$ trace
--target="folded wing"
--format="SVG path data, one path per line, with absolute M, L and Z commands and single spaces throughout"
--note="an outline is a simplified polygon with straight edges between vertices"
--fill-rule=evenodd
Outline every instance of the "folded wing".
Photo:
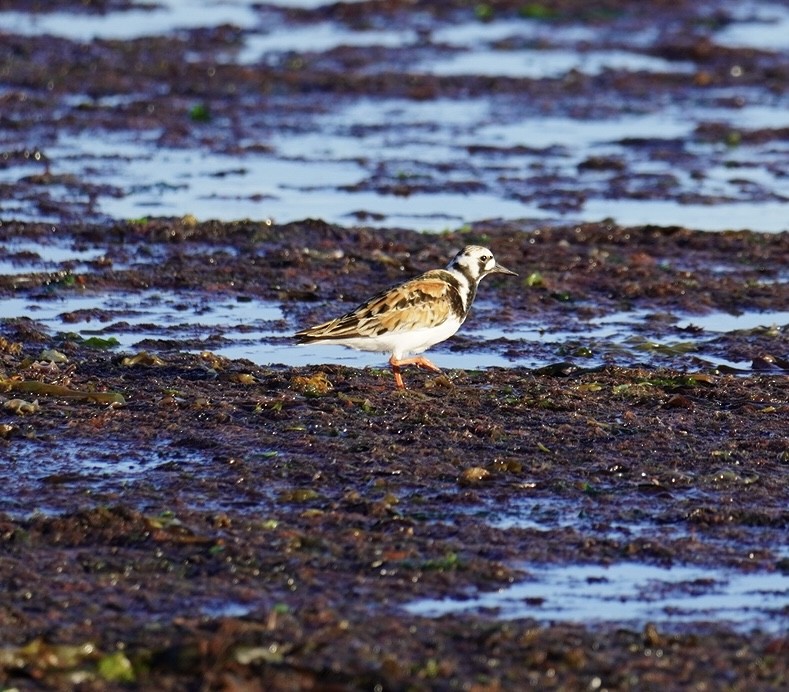
M 296 336 L 299 341 L 306 342 L 328 339 L 332 340 L 410 331 L 417 329 L 427 329 L 441 325 L 462 305 L 457 289 L 441 275 L 447 273 L 437 269 L 376 295 L 351 312 L 328 322 L 297 332 Z

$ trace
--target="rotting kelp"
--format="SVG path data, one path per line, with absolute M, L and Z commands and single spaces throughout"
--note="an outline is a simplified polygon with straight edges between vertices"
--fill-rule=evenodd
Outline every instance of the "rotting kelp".
M 11 379 L 0 380 L 0 391 L 9 391 L 46 396 L 63 399 L 88 401 L 101 404 L 120 405 L 126 404 L 124 396 L 118 392 L 79 391 L 60 385 L 31 380 L 17 380 Z

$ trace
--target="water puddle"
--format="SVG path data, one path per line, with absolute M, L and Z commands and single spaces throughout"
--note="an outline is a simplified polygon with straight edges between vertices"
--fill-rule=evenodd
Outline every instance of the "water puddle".
M 515 322 L 493 328 L 476 328 L 472 317 L 461 333 L 465 337 L 488 348 L 494 347 L 504 356 L 519 343 L 525 344 L 531 352 L 525 354 L 516 349 L 513 355 L 509 355 L 509 364 L 533 368 L 545 365 L 546 360 L 567 358 L 591 367 L 613 362 L 629 363 L 654 357 L 669 358 L 678 363 L 690 357 L 697 366 L 706 363 L 710 367 L 750 368 L 750 363 L 730 361 L 705 348 L 720 335 L 745 330 L 785 328 L 789 325 L 789 311 L 747 312 L 736 315 L 718 312 L 695 316 L 676 315 L 661 316 L 666 325 L 650 326 L 651 310 L 634 310 L 615 313 L 588 320 L 577 320 L 560 326 L 532 323 Z M 491 308 L 482 300 L 482 315 Z M 682 332 L 690 328 L 693 333 L 689 335 Z
M 268 51 L 301 51 L 307 46 L 312 50 L 324 51 L 343 45 L 399 46 L 411 44 L 418 37 L 414 31 L 354 31 L 324 21 L 296 30 L 269 32 L 255 3 L 250 0 L 225 0 L 219 3 L 206 0 L 161 0 L 154 5 L 120 10 L 111 10 L 98 14 L 57 11 L 47 12 L 38 7 L 36 12 L 0 11 L 0 24 L 6 32 L 30 36 L 50 35 L 76 41 L 105 40 L 129 40 L 144 37 L 165 35 L 176 31 L 229 24 L 251 32 L 241 62 L 251 61 Z M 597 33 L 589 26 L 536 21 L 503 19 L 491 22 L 468 22 L 438 27 L 433 33 L 434 43 L 465 48 L 515 38 L 532 41 L 549 40 L 553 43 L 570 44 L 593 41 Z M 736 21 L 713 33 L 714 39 L 719 45 L 784 51 L 789 46 L 789 13 L 784 5 L 774 3 L 746 3 L 731 10 Z M 264 4 L 270 13 L 275 7 L 313 9 L 330 4 L 327 0 L 273 0 Z M 635 31 L 622 38 L 630 45 L 639 46 L 648 43 L 652 33 Z M 647 66 L 632 69 L 651 69 L 647 58 Z
M 789 229 L 789 204 L 777 201 L 760 203 L 742 202 L 719 203 L 715 205 L 703 204 L 682 204 L 672 200 L 590 199 L 584 205 L 585 217 L 590 220 L 615 219 L 617 223 L 626 226 L 650 225 L 654 223 L 675 225 L 702 231 L 749 230 L 764 232 L 783 232 Z
M 190 29 L 228 24 L 251 28 L 258 24 L 259 18 L 248 0 L 225 0 L 219 3 L 208 0 L 161 0 L 143 9 L 132 9 L 120 11 L 110 11 L 99 14 L 57 11 L 53 12 L 26 12 L 12 11 L 0 12 L 0 26 L 8 33 L 30 36 L 50 35 L 75 41 L 86 42 L 96 39 L 113 40 L 127 40 L 167 34 L 182 29 Z
M 786 328 L 789 324 L 789 311 L 761 312 L 747 312 L 736 315 L 728 313 L 716 312 L 682 319 L 675 325 L 680 329 L 694 328 L 713 333 L 728 333 L 737 331 L 776 327 Z
M 763 50 L 786 51 L 789 47 L 789 8 L 784 4 L 765 2 L 748 2 L 734 4 L 731 9 L 733 14 L 737 20 L 716 33 L 715 40 L 721 45 L 739 48 L 750 48 Z
M 103 440 L 101 445 L 96 445 L 94 440 L 84 440 L 82 444 L 31 440 L 18 440 L 4 448 L 3 464 L 10 479 L 0 492 L 4 512 L 11 516 L 22 518 L 35 513 L 53 514 L 74 510 L 74 498 L 68 493 L 71 487 L 82 488 L 85 483 L 89 484 L 90 494 L 121 493 L 128 484 L 148 483 L 153 473 L 170 473 L 175 469 L 182 469 L 191 474 L 195 465 L 205 461 L 201 453 L 159 440 L 155 448 L 142 449 L 137 445 L 113 438 Z M 62 493 L 42 492 L 43 486 L 60 488 Z M 42 504 L 41 497 L 48 497 L 46 503 Z
M 534 41 L 543 41 L 548 40 L 553 44 L 571 45 L 577 43 L 594 41 L 597 35 L 596 30 L 588 26 L 576 24 L 550 23 L 520 19 L 514 20 L 502 19 L 490 22 L 465 22 L 436 28 L 432 35 L 434 43 L 465 49 L 472 47 L 482 47 L 510 39 Z
M 321 364 L 337 364 L 355 367 L 384 367 L 386 359 L 379 354 L 353 351 L 340 346 L 294 347 L 291 336 L 297 327 L 287 324 L 279 304 L 244 297 L 207 295 L 201 296 L 162 291 L 145 291 L 140 293 L 80 294 L 62 297 L 5 298 L 0 305 L 0 319 L 26 316 L 35 320 L 53 333 L 75 333 L 84 339 L 117 340 L 117 349 L 126 351 L 149 350 L 154 352 L 171 350 L 198 351 L 206 350 L 231 359 L 245 358 L 260 364 L 284 364 L 290 366 Z M 512 365 L 508 358 L 493 352 L 472 355 L 444 353 L 441 359 L 443 367 L 452 368 L 500 366 Z
M 271 32 L 251 35 L 245 41 L 244 47 L 232 57 L 240 64 L 253 64 L 261 61 L 265 62 L 268 55 L 289 51 L 303 52 L 307 46 L 310 51 L 324 52 L 341 46 L 368 47 L 402 47 L 414 43 L 418 35 L 410 29 L 400 30 L 382 30 L 352 31 L 331 23 L 326 22 L 303 27 L 293 28 L 283 31 L 278 29 Z
M 643 498 L 639 497 L 629 508 L 620 501 L 618 518 L 612 518 L 610 507 L 600 508 L 600 499 L 580 493 L 571 497 L 528 497 L 510 498 L 504 507 L 495 501 L 485 504 L 484 508 L 477 508 L 471 511 L 471 515 L 490 526 L 503 530 L 520 529 L 543 531 L 570 529 L 581 532 L 585 531 L 613 539 L 632 538 L 651 535 L 659 532 L 662 539 L 681 534 L 681 527 L 658 525 L 647 516 L 643 508 Z
M 483 218 L 560 219 L 574 221 L 612 218 L 623 224 L 672 224 L 707 230 L 739 228 L 776 232 L 787 229 L 789 203 L 779 199 L 750 202 L 744 189 L 772 190 L 775 196 L 789 196 L 789 183 L 774 172 L 779 153 L 768 145 L 743 147 L 725 159 L 738 166 L 725 165 L 712 146 L 698 152 L 700 157 L 717 156 L 701 182 L 668 163 L 636 161 L 627 142 L 659 131 L 664 138 L 686 137 L 695 125 L 685 115 L 647 114 L 605 121 L 586 121 L 555 117 L 503 120 L 488 103 L 444 100 L 438 104 L 446 118 L 439 124 L 430 118 L 436 105 L 393 101 L 348 104 L 317 118 L 308 132 L 279 131 L 271 137 L 272 154 L 228 154 L 166 148 L 122 134 L 63 136 L 46 150 L 54 174 L 84 179 L 99 176 L 103 185 L 122 194 L 104 194 L 94 200 L 83 194 L 62 192 L 74 204 L 97 210 L 103 217 L 128 218 L 192 214 L 201 219 L 270 218 L 282 223 L 303 218 L 306 213 L 338 224 L 352 223 L 360 213 L 369 225 L 398 225 L 419 230 L 441 231 Z M 681 183 L 675 194 L 694 187 L 696 194 L 723 198 L 715 204 L 638 197 L 637 182 L 630 183 L 632 198 L 610 198 L 610 176 L 588 173 L 587 186 L 595 190 L 576 211 L 547 209 L 540 198 L 525 199 L 521 191 L 531 185 L 523 172 L 537 166 L 564 178 L 576 177 L 582 162 L 595 156 L 632 161 L 633 172 L 647 183 L 659 176 L 671 176 Z M 775 110 L 762 108 L 752 114 L 746 110 L 727 114 L 733 119 L 780 122 Z M 34 163 L 8 166 L 0 172 L 0 182 L 12 183 L 29 174 Z M 10 197 L 0 202 L 0 213 L 24 218 L 26 204 Z M 413 186 L 404 194 L 393 193 L 399 185 Z M 392 124 L 387 127 L 374 126 L 383 116 Z M 763 162 L 758 166 L 745 165 L 751 159 Z M 49 194 L 59 194 L 55 185 Z
M 0 318 L 27 316 L 42 324 L 54 333 L 73 332 L 84 338 L 116 339 L 118 348 L 128 351 L 146 349 L 158 351 L 177 349 L 190 351 L 209 350 L 229 358 L 249 358 L 255 360 L 265 356 L 265 348 L 261 354 L 260 341 L 282 334 L 282 311 L 277 304 L 243 297 L 227 296 L 197 296 L 172 292 L 146 291 L 140 293 L 80 294 L 64 297 L 3 299 L 0 309 Z
M 33 242 L 19 241 L 6 244 L 0 248 L 0 275 L 11 276 L 19 276 L 32 273 L 58 271 L 67 266 L 72 269 L 85 266 L 103 257 L 105 253 L 100 249 L 95 248 L 85 249 L 78 249 L 71 246 L 52 243 L 45 245 Z
M 576 71 L 594 76 L 606 70 L 643 71 L 659 73 L 692 72 L 694 68 L 693 64 L 672 62 L 650 56 L 624 51 L 593 51 L 582 53 L 567 50 L 545 49 L 541 50 L 482 50 L 459 53 L 451 57 L 428 62 L 416 67 L 416 71 L 445 76 L 460 75 L 479 75 L 529 78 L 536 79 L 561 77 L 571 71 Z
M 343 47 L 409 48 L 418 49 L 433 46 L 450 46 L 464 51 L 449 57 L 412 62 L 408 69 L 414 72 L 443 76 L 472 74 L 477 75 L 520 77 L 538 79 L 560 77 L 573 70 L 592 75 L 608 70 L 646 71 L 660 73 L 678 72 L 691 73 L 695 67 L 690 63 L 673 62 L 648 55 L 622 50 L 576 52 L 573 43 L 594 39 L 594 33 L 584 26 L 551 26 L 550 33 L 544 24 L 524 21 L 505 21 L 486 24 L 475 22 L 443 27 L 434 32 L 429 43 L 425 42 L 416 29 L 408 28 L 398 29 L 352 30 L 331 22 L 322 22 L 281 31 L 248 35 L 243 46 L 232 58 L 242 64 L 265 62 L 273 55 L 289 51 L 302 52 L 307 45 L 310 51 L 323 52 Z M 568 47 L 533 49 L 525 48 L 498 50 L 488 46 L 492 42 L 510 39 L 519 42 L 545 40 L 549 35 L 552 46 L 564 41 Z
M 472 593 L 465 597 L 437 599 L 421 599 L 404 606 L 410 614 L 433 617 L 466 612 L 492 611 L 500 619 L 533 618 L 544 623 L 566 621 L 595 625 L 610 623 L 624 623 L 640 629 L 647 623 L 654 623 L 662 628 L 692 623 L 729 623 L 740 631 L 759 630 L 781 633 L 789 626 L 789 575 L 777 573 L 746 573 L 729 570 L 687 566 L 660 567 L 635 563 L 619 563 L 608 566 L 582 565 L 536 567 L 528 564 L 529 578 L 506 588 L 493 592 Z
M 43 148 L 54 181 L 46 187 L 49 204 L 38 210 L 25 193 L 0 199 L 0 215 L 56 221 L 58 205 L 75 210 L 83 219 L 130 218 L 192 214 L 199 219 L 269 218 L 284 223 L 309 216 L 340 224 L 355 223 L 439 231 L 484 219 L 524 219 L 575 222 L 612 218 L 620 224 L 682 225 L 705 230 L 740 228 L 771 232 L 787 230 L 789 182 L 783 172 L 787 151 L 779 136 L 760 143 L 708 142 L 694 134 L 701 125 L 718 122 L 734 131 L 789 127 L 785 100 L 749 89 L 709 91 L 690 110 L 671 101 L 602 108 L 598 117 L 557 115 L 511 94 L 492 94 L 483 98 L 443 98 L 429 101 L 343 96 L 318 104 L 308 96 L 291 95 L 283 105 L 272 95 L 264 118 L 240 134 L 221 117 L 210 123 L 212 145 L 179 149 L 160 145 L 161 132 L 46 132 L 44 148 L 40 131 L 13 129 L 13 138 L 0 144 L 9 151 Z M 305 49 L 318 54 L 343 46 L 369 46 L 397 50 L 402 70 L 439 75 L 489 75 L 540 78 L 562 76 L 573 70 L 593 75 L 605 70 L 687 73 L 699 66 L 659 58 L 638 50 L 655 39 L 634 32 L 611 47 L 593 48 L 607 28 L 524 20 L 447 23 L 437 18 L 426 35 L 407 22 L 394 29 L 360 30 L 324 19 L 290 26 L 275 6 L 315 8 L 323 2 L 275 3 L 263 7 L 246 0 L 219 3 L 169 0 L 149 9 L 87 14 L 2 12 L 0 18 L 4 30 L 28 35 L 49 33 L 80 40 L 162 34 L 178 29 L 229 23 L 244 29 L 242 45 L 223 58 L 234 63 L 274 60 Z M 736 21 L 716 35 L 736 42 L 737 32 L 782 31 L 789 18 L 780 6 L 755 4 L 736 10 Z M 14 187 L 42 169 L 42 160 L 10 161 L 0 168 L 0 181 Z M 93 98 L 63 95 L 70 109 L 80 97 L 92 110 L 145 101 L 148 95 Z M 60 179 L 86 181 L 96 192 L 59 183 Z M 613 162 L 614 169 L 584 167 L 588 160 Z M 656 179 L 666 184 L 659 195 L 653 193 Z
M 290 366 L 337 364 L 358 367 L 379 367 L 385 364 L 381 354 L 354 351 L 340 346 L 293 346 L 291 335 L 301 326 L 285 315 L 280 304 L 239 295 L 191 294 L 167 291 L 115 292 L 101 293 L 53 287 L 47 292 L 4 299 L 0 305 L 0 318 L 30 317 L 53 333 L 74 333 L 83 339 L 115 340 L 116 348 L 126 351 L 208 350 L 230 359 L 245 358 L 260 364 L 282 364 Z M 450 340 L 434 348 L 440 367 L 465 369 L 520 366 L 534 368 L 556 360 L 573 359 L 589 368 L 610 362 L 641 361 L 657 357 L 681 360 L 691 356 L 697 364 L 706 361 L 711 366 L 748 367 L 748 364 L 728 362 L 719 354 L 705 352 L 705 346 L 721 334 L 760 328 L 784 328 L 789 322 L 789 311 L 747 312 L 737 315 L 719 312 L 695 316 L 681 315 L 663 316 L 659 324 L 650 327 L 651 312 L 646 310 L 623 311 L 586 320 L 564 319 L 559 325 L 535 320 L 503 323 L 497 318 L 498 306 L 492 301 L 480 300 L 475 304 L 471 318 L 459 333 L 460 345 Z M 56 266 L 62 262 L 83 262 L 102 256 L 100 250 L 70 248 L 29 242 L 15 245 L 12 253 L 21 252 L 37 265 Z M 5 260 L 11 263 L 9 274 L 21 277 L 21 269 L 33 269 L 29 265 L 17 266 L 17 260 Z
M 204 615 L 211 618 L 237 618 L 246 617 L 253 609 L 252 605 L 234 601 L 221 601 L 217 600 L 200 607 L 200 612 Z
M 478 215 L 480 209 L 492 209 L 506 217 L 552 218 L 554 214 L 515 200 L 503 200 L 494 193 L 416 192 L 407 196 L 381 194 L 372 190 L 346 191 L 362 182 L 373 165 L 353 160 L 356 150 L 343 151 L 343 140 L 320 139 L 323 151 L 311 159 L 251 155 L 234 156 L 165 148 L 122 140 L 122 136 L 108 136 L 98 151 L 93 138 L 88 136 L 67 137 L 62 148 L 52 147 L 50 156 L 59 160 L 57 173 L 82 177 L 101 174 L 102 183 L 124 191 L 121 196 L 109 195 L 100 197 L 95 205 L 101 213 L 112 218 L 134 219 L 152 215 L 162 216 L 191 214 L 201 219 L 271 218 L 279 222 L 303 219 L 307 213 L 330 222 L 348 224 L 361 211 L 371 225 L 400 225 L 421 230 L 444 231 Z M 17 216 L 24 215 L 15 200 L 0 201 L 0 212 Z M 6 180 L 21 173 L 17 167 L 8 167 L 0 177 Z M 290 150 L 304 150 L 308 142 L 295 140 Z M 340 158 L 326 158 L 327 149 Z M 114 140 L 118 148 L 107 151 Z M 356 140 L 352 145 L 357 150 L 361 144 Z

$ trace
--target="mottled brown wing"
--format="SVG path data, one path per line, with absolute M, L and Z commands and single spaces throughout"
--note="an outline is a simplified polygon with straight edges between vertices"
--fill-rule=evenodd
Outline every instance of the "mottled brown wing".
M 334 339 L 351 338 L 361 336 L 372 336 L 386 332 L 396 332 L 437 326 L 445 322 L 453 313 L 453 309 L 458 300 L 456 289 L 441 276 L 441 269 L 423 275 L 376 295 L 348 314 L 314 327 L 300 331 L 296 335 L 300 340 Z

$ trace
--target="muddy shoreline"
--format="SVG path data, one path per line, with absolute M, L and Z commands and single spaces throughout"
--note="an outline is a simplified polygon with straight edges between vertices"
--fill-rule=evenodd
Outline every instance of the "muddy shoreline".
M 506 2 L 484 4 L 367 2 L 295 10 L 263 6 L 250 10 L 252 27 L 226 24 L 124 38 L 101 37 L 80 41 L 57 35 L 4 34 L 0 47 L 3 156 L 0 160 L 2 207 L 6 218 L 76 222 L 193 213 L 202 218 L 272 218 L 280 223 L 309 216 L 314 192 L 332 193 L 338 216 L 326 220 L 345 224 L 379 219 L 382 226 L 433 224 L 445 216 L 447 228 L 490 217 L 556 218 L 561 221 L 598 220 L 611 212 L 633 213 L 628 204 L 654 202 L 659 224 L 693 206 L 699 223 L 719 205 L 773 205 L 773 211 L 735 216 L 731 228 L 783 231 L 780 212 L 787 200 L 782 152 L 789 130 L 780 120 L 789 76 L 781 50 L 717 43 L 718 32 L 744 19 L 723 4 L 712 9 L 692 3 L 652 3 L 642 12 L 616 1 L 591 10 L 580 2 L 557 3 L 543 16 L 531 16 L 540 6 Z M 431 65 L 463 56 L 469 27 L 481 36 L 491 72 L 434 73 Z M 574 70 L 519 75 L 497 74 L 494 61 L 507 62 L 524 49 L 535 64 L 550 63 L 553 55 L 578 57 Z M 575 130 L 607 122 L 612 126 L 581 149 Z M 403 45 L 371 45 L 359 38 L 378 31 L 403 37 Z M 305 176 L 285 172 L 282 184 L 270 184 L 269 171 L 298 164 L 311 171 Z M 312 29 L 320 42 L 327 31 L 339 32 L 336 44 L 309 46 Z M 558 119 L 566 132 L 538 137 L 542 124 Z M 277 38 L 305 31 L 303 42 L 277 49 Z M 89 3 L 86 18 L 100 17 L 117 6 Z M 485 41 L 484 28 L 500 23 L 511 30 Z M 595 72 L 584 65 L 602 55 L 603 67 Z M 379 109 L 380 118 L 359 116 L 358 109 Z M 429 204 L 432 195 L 450 195 L 448 204 Z M 423 213 L 396 203 L 402 199 L 427 208 Z M 178 165 L 185 151 L 199 156 L 190 164 Z M 615 57 L 625 53 L 633 66 L 618 67 Z M 258 53 L 247 44 L 262 39 Z M 155 12 L 148 4 L 137 11 Z
M 707 367 L 614 363 L 599 368 L 521 367 L 406 374 L 409 391 L 396 393 L 387 369 L 334 366 L 283 367 L 164 348 L 148 356 L 86 345 L 75 337 L 41 328 L 32 316 L 2 322 L 3 452 L 9 472 L 3 520 L 2 684 L 99 688 L 130 683 L 158 689 L 259 686 L 265 689 L 511 688 L 529 685 L 623 689 L 702 684 L 777 690 L 787 681 L 786 637 L 779 631 L 743 631 L 723 620 L 685 624 L 544 622 L 536 600 L 533 616 L 510 621 L 485 611 L 431 618 L 406 613 L 409 601 L 503 589 L 548 564 L 692 565 L 745 573 L 785 573 L 788 387 L 786 330 L 733 335 L 726 347 L 766 369 L 734 374 Z M 434 265 L 459 243 L 486 241 L 506 266 L 539 268 L 545 280 L 536 286 L 491 281 L 484 289 L 508 319 L 527 319 L 536 310 L 566 318 L 565 290 L 574 296 L 573 310 L 628 301 L 659 313 L 693 304 L 696 309 L 778 309 L 786 302 L 781 277 L 789 251 L 787 234 L 708 234 L 679 229 L 617 228 L 609 224 L 540 230 L 490 228 L 439 237 L 401 231 L 381 232 L 309 222 L 282 227 L 259 224 L 192 224 L 162 219 L 147 224 L 62 228 L 76 245 L 126 252 L 127 269 L 115 269 L 108 260 L 73 274 L 5 276 L 3 294 L 175 287 L 182 291 L 224 291 L 257 292 L 292 304 L 295 324 L 333 311 L 332 300 L 356 301 L 370 286 Z M 522 501 L 569 508 L 570 522 L 501 529 L 493 520 Z M 2 224 L 0 234 L 45 240 L 50 230 L 40 224 Z M 162 259 L 157 269 L 127 260 L 152 254 Z M 61 363 L 41 362 L 41 353 L 54 350 L 65 355 Z M 36 404 L 28 411 L 8 405 L 14 399 Z M 676 271 L 694 283 L 680 289 Z
M 220 16 L 119 0 L 83 3 L 76 23 L 73 4 L 0 0 L 0 459 L 0 687 L 5 689 L 300 690 L 724 689 L 781 691 L 789 686 L 788 530 L 789 526 L 789 233 L 786 226 L 787 61 L 779 33 L 788 20 L 777 8 L 709 3 L 464 2 L 372 0 L 289 10 L 264 3 L 219 3 Z M 408 391 L 396 393 L 386 365 L 321 355 L 297 361 L 291 334 L 355 306 L 374 290 L 442 265 L 467 242 L 488 245 L 520 278 L 487 279 L 464 329 L 429 354 L 444 373 L 405 372 Z

